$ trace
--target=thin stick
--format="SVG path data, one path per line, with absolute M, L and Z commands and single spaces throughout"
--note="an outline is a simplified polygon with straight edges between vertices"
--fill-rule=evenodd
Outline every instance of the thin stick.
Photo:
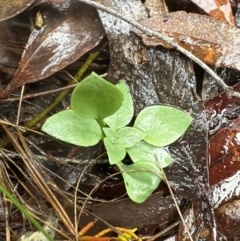
M 23 85 L 21 89 L 21 93 L 19 101 L 18 111 L 17 115 L 16 126 L 20 125 L 19 124 L 19 120 L 21 111 L 22 101 L 23 94 L 25 89 L 25 85 Z
M 106 12 L 125 21 L 143 32 L 147 35 L 150 36 L 158 38 L 164 41 L 182 53 L 193 61 L 206 71 L 209 75 L 213 77 L 219 86 L 221 86 L 226 93 L 229 97 L 234 96 L 240 98 L 240 93 L 235 91 L 230 87 L 224 83 L 223 79 L 220 78 L 214 71 L 198 58 L 188 51 L 186 50 L 182 47 L 178 45 L 174 39 L 175 38 L 171 38 L 166 35 L 152 30 L 135 21 L 129 18 L 110 8 L 96 2 L 89 0 L 78 0 L 81 2 L 85 3 L 98 9 Z
M 60 88 L 47 91 L 38 93 L 30 94 L 23 96 L 22 99 L 23 100 L 31 99 L 37 97 L 51 94 L 66 90 L 75 88 L 79 83 L 76 83 L 78 84 L 74 84 L 69 86 L 62 87 Z M 15 97 L 17 98 L 10 98 L 3 100 L 2 99 L 2 103 L 7 102 L 19 101 L 20 99 L 20 97 Z
M 163 168 L 162 168 L 157 156 L 155 155 L 154 155 L 158 165 L 162 172 L 164 180 L 165 180 L 170 192 L 174 202 L 177 210 L 184 226 L 184 228 L 185 228 L 190 240 L 193 241 L 193 240 L 190 233 L 188 228 L 182 215 L 177 202 L 175 198 L 171 187 L 168 181 L 164 171 Z
M 176 222 L 175 222 L 167 227 L 165 229 L 154 235 L 150 238 L 145 241 L 153 241 L 158 238 L 162 236 L 168 231 L 179 225 L 180 222 L 178 221 Z

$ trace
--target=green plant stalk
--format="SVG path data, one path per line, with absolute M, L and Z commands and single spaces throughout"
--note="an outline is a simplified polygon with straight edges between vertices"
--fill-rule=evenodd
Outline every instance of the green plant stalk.
M 46 116 L 46 114 L 50 112 L 64 97 L 68 94 L 70 90 L 64 90 L 59 94 L 51 105 L 50 105 L 39 114 L 25 126 L 29 128 L 30 128 L 34 126 L 41 120 Z M 72 85 L 76 83 L 76 79 L 78 82 L 80 79 L 86 71 L 91 63 L 92 63 L 94 59 L 98 56 L 100 52 L 98 51 L 97 51 L 93 53 L 90 53 L 87 59 L 80 69 L 74 77 L 69 83 L 68 86 Z
M 5 194 L 14 205 L 19 209 L 32 224 L 48 238 L 48 240 L 53 241 L 55 240 L 44 230 L 44 229 L 34 217 L 18 202 L 10 193 L 6 188 L 1 185 L 0 186 L 0 191 Z

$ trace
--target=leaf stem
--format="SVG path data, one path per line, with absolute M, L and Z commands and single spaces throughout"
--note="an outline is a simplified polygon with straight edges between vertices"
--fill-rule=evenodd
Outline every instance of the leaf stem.
M 157 156 L 158 155 L 154 155 L 157 163 L 158 164 L 161 171 L 163 175 L 163 179 L 165 180 L 171 195 L 175 204 L 176 208 L 178 212 L 184 227 L 185 228 L 187 233 L 190 240 L 193 241 L 193 239 L 190 233 L 189 229 L 186 224 L 181 212 L 181 211 L 175 198 L 171 187 L 168 181 L 164 171 Z

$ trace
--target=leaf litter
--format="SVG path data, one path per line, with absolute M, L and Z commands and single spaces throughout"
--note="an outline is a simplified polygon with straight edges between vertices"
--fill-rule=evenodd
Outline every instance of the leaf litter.
M 3 92 L 0 93 L 0 98 L 5 98 L 12 89 L 19 87 L 25 84 L 41 80 L 49 76 L 75 61 L 88 51 L 97 45 L 102 40 L 104 33 L 102 26 L 95 9 L 84 4 L 76 0 L 73 0 L 67 7 L 63 4 L 58 4 L 56 8 L 46 8 L 42 13 L 42 15 L 44 22 L 43 26 L 39 29 L 35 27 L 32 32 L 26 45 L 18 69 L 10 82 Z
M 146 47 L 141 43 L 141 39 L 137 36 L 138 32 L 134 30 L 135 34 L 130 32 L 131 26 L 101 11 L 100 16 L 109 39 L 111 60 L 108 76 L 114 83 L 121 78 L 126 80 L 130 87 L 134 100 L 135 107 L 138 113 L 146 106 L 156 103 L 167 103 L 181 108 L 189 112 L 195 119 L 193 125 L 183 137 L 176 143 L 169 146 L 169 150 L 176 161 L 172 166 L 166 169 L 167 176 L 173 187 L 180 195 L 193 203 L 195 219 L 192 223 L 194 230 L 193 238 L 197 238 L 201 229 L 203 221 L 214 228 L 213 209 L 228 201 L 238 197 L 238 161 L 238 145 L 237 141 L 238 125 L 238 119 L 232 122 L 238 115 L 238 98 L 229 99 L 224 93 L 216 97 L 211 107 L 205 102 L 206 114 L 202 102 L 196 93 L 196 82 L 192 65 L 189 60 L 175 51 L 169 50 L 154 46 Z M 206 16 L 194 15 L 193 19 L 197 19 L 203 25 L 206 21 L 212 35 L 204 42 L 201 36 L 199 46 L 192 45 L 193 51 L 200 55 L 199 48 L 205 45 L 209 46 L 204 53 L 212 65 L 222 64 L 235 69 L 238 57 L 236 41 L 238 30 L 225 24 L 214 20 Z M 15 75 L 19 77 L 11 83 L 11 90 L 28 82 L 32 82 L 43 79 L 64 67 L 98 44 L 103 37 L 104 32 L 101 26 L 101 34 L 90 28 L 89 34 L 96 33 L 95 39 L 86 48 L 82 53 L 79 47 L 79 54 L 74 51 L 68 53 L 69 59 L 61 60 L 60 65 L 51 67 L 52 64 L 46 50 L 42 52 L 43 56 L 41 61 L 30 51 L 25 60 L 23 55 L 21 60 L 25 62 L 26 68 L 29 72 L 22 69 L 21 64 Z M 138 2 L 116 2 L 102 1 L 108 6 L 119 9 L 127 15 L 133 14 L 138 21 L 144 17 L 146 22 L 151 20 L 147 19 L 147 13 L 142 5 Z M 57 23 L 60 21 L 60 31 L 64 25 L 64 21 L 70 21 L 68 17 L 62 17 L 57 8 L 47 8 L 42 12 L 45 23 L 50 25 L 49 35 L 53 35 L 58 28 Z M 222 211 L 217 211 L 215 214 L 220 231 L 230 238 L 238 235 L 230 234 L 232 229 L 224 227 L 224 219 L 231 210 L 238 210 L 238 204 L 233 202 L 230 206 L 225 206 Z M 34 41 L 27 45 L 29 49 L 33 48 L 42 48 L 41 42 L 47 41 L 44 25 L 39 29 L 34 29 L 35 34 Z M 232 40 L 223 35 L 223 50 L 218 56 L 218 42 L 216 43 L 215 35 L 222 26 L 221 33 L 225 35 L 225 29 L 231 33 Z M 183 25 L 188 22 L 185 18 L 187 13 L 168 13 L 170 22 L 183 18 Z M 209 167 L 210 178 L 208 181 L 208 136 L 207 121 L 212 129 L 209 152 L 211 156 L 211 163 Z M 186 32 L 177 33 L 178 39 L 183 35 L 185 39 L 193 38 L 194 41 L 186 42 L 182 41 L 183 46 L 189 44 L 189 50 L 192 42 L 196 42 L 188 28 Z M 134 215 L 126 212 L 124 217 L 134 222 L 142 217 L 135 215 L 140 211 L 134 211 Z M 70 38 L 75 38 L 78 32 L 83 30 L 76 27 L 76 22 L 73 20 L 70 30 L 74 29 Z M 114 208 L 125 209 L 129 204 L 123 205 L 120 200 L 119 207 L 115 201 L 111 214 L 116 217 Z M 120 219 L 114 223 L 114 217 L 107 219 L 111 224 L 117 225 L 122 222 L 121 215 L 117 215 Z M 137 226 L 146 225 L 151 217 L 151 213 L 142 215 L 149 216 L 144 223 L 139 222 L 133 223 Z M 178 241 L 184 238 L 184 229 L 180 225 Z M 150 196 L 149 203 L 153 205 L 149 208 L 163 207 L 158 203 L 154 204 Z M 166 213 L 171 213 L 170 205 L 166 203 Z M 190 213 L 186 211 L 183 217 L 192 219 Z M 109 204 L 101 204 L 100 210 L 107 208 Z M 163 203 L 169 196 L 158 197 Z M 104 219 L 108 211 L 103 211 L 100 215 Z M 70 15 L 76 14 L 77 10 L 72 9 Z M 58 46 L 52 46 L 53 50 L 59 51 Z M 229 49 L 230 44 L 234 50 L 232 54 Z M 29 55 L 32 59 L 26 66 Z M 54 22 L 54 17 L 62 19 Z M 213 156 L 222 152 L 223 156 Z M 171 23 L 170 30 L 176 25 Z M 99 20 L 93 9 L 93 15 Z M 74 170 L 68 172 L 70 177 Z M 69 206 L 69 214 L 73 209 Z M 168 222 L 174 218 L 169 216 Z M 164 17 L 159 20 L 164 23 Z M 81 175 L 75 175 L 75 180 Z M 91 209 L 95 213 L 99 212 L 94 209 Z M 44 68 L 48 68 L 45 75 Z M 219 55 L 222 62 L 219 64 Z M 214 196 L 211 201 L 211 192 Z M 207 42 L 212 37 L 213 41 Z M 173 210 L 172 215 L 177 215 Z M 33 66 L 37 70 L 35 74 Z M 230 61 L 225 64 L 226 59 Z M 235 182 L 235 186 L 230 185 Z M 217 197 L 222 197 L 218 201 Z M 155 25 L 157 21 L 153 20 Z M 143 207 L 144 211 L 147 205 Z

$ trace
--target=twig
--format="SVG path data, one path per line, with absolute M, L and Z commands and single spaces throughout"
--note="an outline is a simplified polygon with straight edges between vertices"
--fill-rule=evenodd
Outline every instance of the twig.
M 69 86 L 62 87 L 60 88 L 47 91 L 38 93 L 30 94 L 23 96 L 21 99 L 24 100 L 35 98 L 41 96 L 52 94 L 58 92 L 60 92 L 66 90 L 75 88 L 79 83 L 76 83 L 78 84 L 74 84 Z M 7 102 L 19 101 L 21 97 L 18 97 L 14 98 L 10 98 L 3 100 L 1 100 L 2 103 Z
M 179 225 L 180 221 L 177 221 L 167 227 L 165 229 L 154 235 L 150 238 L 145 241 L 153 241 L 158 238 L 162 236 L 168 231 Z
M 229 97 L 234 96 L 240 98 L 240 93 L 235 91 L 230 87 L 224 83 L 223 79 L 220 78 L 214 71 L 198 58 L 188 51 L 186 50 L 182 47 L 178 45 L 174 39 L 175 38 L 171 38 L 164 34 L 154 31 L 131 19 L 108 7 L 90 0 L 78 0 L 81 2 L 85 3 L 98 9 L 106 12 L 125 21 L 143 32 L 147 35 L 150 36 L 158 38 L 164 41 L 182 53 L 193 61 L 206 71 L 209 75 L 213 77 L 219 86 L 221 86 L 226 93 Z
M 188 228 L 182 215 L 177 202 L 175 198 L 171 187 L 168 181 L 164 171 L 161 165 L 160 164 L 160 163 L 157 156 L 155 154 L 155 157 L 156 161 L 159 166 L 159 167 L 162 172 L 164 180 L 165 180 L 169 190 L 174 202 L 179 215 L 183 224 L 184 228 L 185 228 L 187 233 L 190 240 L 193 241 L 193 240 Z
M 17 115 L 16 126 L 20 125 L 19 124 L 19 121 L 20 115 L 22 104 L 22 99 L 25 88 L 25 85 L 23 85 L 21 89 L 21 93 L 19 101 L 18 111 Z

